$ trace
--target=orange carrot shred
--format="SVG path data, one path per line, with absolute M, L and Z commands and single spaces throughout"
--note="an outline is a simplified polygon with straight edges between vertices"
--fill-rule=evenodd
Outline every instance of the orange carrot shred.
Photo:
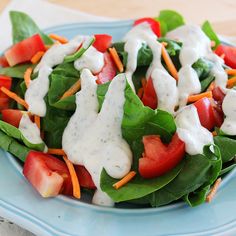
M 210 203 L 214 197 L 217 191 L 222 180 L 220 179 L 222 178 L 218 178 L 215 182 L 210 192 L 207 196 L 206 198 L 206 202 Z
M 145 89 L 141 88 L 139 89 L 137 94 L 140 99 L 142 98 L 144 90 Z
M 34 115 L 34 121 L 38 128 L 40 129 L 41 125 L 40 124 L 40 116 Z
M 194 95 L 190 95 L 188 98 L 188 103 L 192 103 L 197 101 L 201 99 L 202 98 L 206 97 L 208 98 L 212 98 L 212 92 L 210 91 L 208 91 L 206 92 Z
M 33 70 L 30 66 L 29 68 L 27 68 L 24 74 L 24 80 L 27 88 L 28 88 L 31 80 L 31 75 Z
M 32 64 L 34 64 L 38 63 L 44 54 L 46 52 L 42 51 L 38 51 L 31 59 Z
M 168 43 L 166 42 L 161 42 L 161 44 L 165 47 L 169 46 L 168 45 Z
M 170 73 L 178 82 L 178 73 L 176 68 L 175 67 L 175 66 L 172 61 L 167 51 L 163 45 L 162 48 L 162 56 Z
M 68 43 L 68 39 L 62 36 L 60 36 L 56 34 L 49 34 L 49 37 L 53 39 L 54 40 L 58 41 L 63 44 Z
M 80 187 L 79 181 L 76 173 L 74 167 L 73 163 L 66 157 L 68 156 L 63 156 L 63 158 L 68 168 L 71 178 L 73 189 L 73 196 L 76 198 L 80 199 L 81 196 Z
M 217 132 L 215 131 L 213 131 L 212 134 L 213 136 L 217 136 Z
M 236 76 L 235 76 L 231 78 L 227 81 L 227 87 L 230 88 L 234 87 L 235 84 L 236 86 Z
M 61 149 L 59 149 L 49 148 L 47 152 L 49 154 L 55 155 L 59 155 L 63 156 L 66 155 L 64 151 Z
M 119 181 L 114 184 L 113 183 L 113 187 L 116 189 L 119 189 L 120 188 L 126 184 L 132 179 L 133 179 L 136 174 L 136 172 L 134 171 L 130 171 L 128 174 Z
M 119 56 L 115 48 L 113 47 L 114 48 L 109 48 L 109 51 L 112 58 L 119 72 L 123 72 L 124 70 L 124 68 Z
M 70 96 L 76 93 L 81 87 L 81 81 L 80 79 L 72 85 L 63 95 L 61 98 L 62 99 Z
M 215 85 L 214 81 L 212 82 L 211 83 L 208 88 L 207 91 L 212 91 L 214 89 Z
M 24 100 L 16 94 L 17 93 L 12 92 L 6 88 L 5 87 L 1 87 L 1 91 L 9 97 L 16 101 L 18 103 L 25 107 L 27 110 L 28 108 L 28 104 L 24 101 L 26 100 Z
M 236 75 L 236 69 L 226 69 L 225 72 L 229 75 Z

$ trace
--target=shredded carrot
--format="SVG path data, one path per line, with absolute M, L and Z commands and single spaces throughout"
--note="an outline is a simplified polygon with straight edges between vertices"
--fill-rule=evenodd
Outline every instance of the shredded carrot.
M 31 80 L 31 75 L 33 70 L 30 66 L 29 68 L 27 68 L 24 74 L 24 80 L 27 88 L 28 88 Z
M 145 89 L 147 82 L 146 78 L 143 78 L 142 77 L 141 82 L 143 89 Z
M 40 51 L 36 53 L 31 59 L 32 64 L 34 64 L 38 63 L 44 54 L 46 52 L 42 51 Z
M 126 176 L 119 181 L 114 184 L 113 185 L 114 188 L 117 189 L 121 188 L 123 186 L 129 182 L 136 174 L 136 172 L 134 171 L 130 171 Z
M 16 94 L 17 93 L 12 92 L 6 88 L 5 87 L 1 87 L 1 91 L 9 97 L 16 101 L 18 103 L 25 107 L 27 110 L 28 108 L 28 104 L 24 101 L 26 100 L 24 100 Z
M 63 158 L 68 168 L 71 178 L 73 189 L 73 196 L 76 198 L 80 199 L 81 196 L 80 187 L 79 181 L 74 168 L 73 163 L 66 157 L 68 156 L 63 156 Z
M 212 134 L 213 136 L 217 136 L 217 132 L 215 131 L 213 131 Z
M 49 34 L 49 37 L 57 41 L 58 41 L 63 44 L 68 43 L 68 39 L 62 36 L 60 36 L 56 34 Z
M 161 42 L 161 44 L 165 47 L 169 46 L 168 45 L 168 43 L 166 42 Z
M 162 46 L 162 56 L 164 60 L 171 75 L 178 81 L 178 73 L 175 67 L 175 66 L 172 61 L 169 55 L 164 46 Z
M 227 81 L 227 87 L 230 88 L 234 87 L 234 86 L 236 83 L 236 76 L 235 76 L 231 78 Z
M 109 51 L 112 58 L 116 66 L 119 71 L 119 72 L 123 72 L 124 70 L 124 68 L 119 56 L 115 48 L 113 47 L 114 48 L 109 48 Z
M 59 149 L 49 148 L 47 152 L 49 154 L 55 155 L 59 155 L 63 156 L 66 155 L 64 151 L 61 149 Z
M 236 69 L 226 69 L 225 72 L 229 75 L 236 75 Z
M 140 99 L 142 98 L 144 90 L 145 89 L 141 88 L 139 89 L 137 94 Z
M 211 202 L 215 195 L 217 191 L 222 180 L 220 179 L 222 178 L 218 178 L 215 182 L 210 192 L 207 196 L 206 198 L 206 202 L 209 202 L 207 203 Z
M 188 103 L 192 103 L 197 101 L 201 99 L 202 98 L 206 97 L 208 98 L 212 98 L 212 92 L 210 91 L 208 91 L 206 92 L 194 95 L 190 95 L 188 98 Z
M 80 79 L 72 85 L 63 95 L 61 98 L 62 99 L 70 96 L 76 93 L 81 87 L 81 81 Z
M 212 82 L 211 83 L 208 88 L 207 91 L 212 91 L 214 89 L 215 85 L 214 81 Z
M 40 116 L 34 115 L 34 121 L 38 128 L 40 129 Z

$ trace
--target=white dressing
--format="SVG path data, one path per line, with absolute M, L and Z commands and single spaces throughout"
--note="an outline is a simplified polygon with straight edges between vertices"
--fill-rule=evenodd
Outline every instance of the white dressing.
M 101 191 L 100 186 L 100 175 L 103 167 L 112 178 L 121 178 L 129 172 L 132 162 L 132 154 L 128 144 L 122 137 L 121 128 L 121 124 L 123 116 L 123 108 L 125 100 L 124 92 L 126 85 L 126 80 L 124 74 L 117 75 L 112 81 L 106 94 L 100 113 L 98 115 L 98 104 L 96 92 L 97 86 L 95 81 L 96 77 L 93 76 L 89 70 L 83 68 L 81 75 L 81 83 L 82 81 L 81 91 L 77 93 L 76 98 L 77 107 L 66 128 L 63 135 L 62 146 L 68 157 L 74 164 L 84 165 L 91 175 L 97 189 L 93 199 L 93 203 L 101 205 L 109 206 L 114 204 L 107 194 Z
M 86 68 L 90 70 L 93 74 L 96 74 L 100 72 L 104 66 L 104 54 L 95 49 L 93 46 L 90 46 L 81 57 L 74 62 L 74 67 L 78 70 L 80 71 L 81 69 Z
M 236 90 L 232 89 L 230 91 L 229 89 L 223 101 L 222 108 L 225 115 L 226 116 L 222 125 L 220 128 L 223 132 L 229 135 L 236 135 Z
M 202 154 L 203 152 L 203 147 L 208 144 L 214 144 L 213 137 L 210 131 L 209 131 L 201 125 L 197 111 L 196 107 L 194 105 L 190 105 L 185 107 L 178 111 L 175 121 L 177 126 L 177 133 L 179 137 L 185 144 L 185 149 L 187 153 L 191 155 Z

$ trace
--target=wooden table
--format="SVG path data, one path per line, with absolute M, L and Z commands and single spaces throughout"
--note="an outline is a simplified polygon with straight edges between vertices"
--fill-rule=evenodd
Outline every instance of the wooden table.
M 124 19 L 141 17 L 146 16 L 156 16 L 161 9 L 174 9 L 178 11 L 185 16 L 186 21 L 199 24 L 207 19 L 212 22 L 215 29 L 219 34 L 223 34 L 231 36 L 236 36 L 236 0 L 174 0 L 84 0 L 47 0 L 53 3 L 62 5 L 71 8 L 80 10 L 88 13 L 102 16 L 106 16 Z M 0 0 L 0 13 L 4 8 L 8 4 L 10 0 Z

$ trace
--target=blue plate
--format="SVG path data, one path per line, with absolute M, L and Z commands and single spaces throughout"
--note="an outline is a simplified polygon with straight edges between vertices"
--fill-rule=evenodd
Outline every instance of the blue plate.
M 236 170 L 226 176 L 217 195 L 211 204 L 204 204 L 198 207 L 192 208 L 183 203 L 174 204 L 169 206 L 157 208 L 135 209 L 108 208 L 96 206 L 86 203 L 86 199 L 83 201 L 78 201 L 62 196 L 50 199 L 43 199 L 38 194 L 25 179 L 21 173 L 22 169 L 19 163 L 10 155 L 0 150 L 0 214 L 4 217 L 16 223 L 38 235 L 43 236 L 127 236 L 133 235 L 138 236 L 176 235 L 180 236 L 207 235 L 236 235 Z M 73 24 L 55 27 L 47 30 L 46 32 L 59 34 L 71 38 L 78 34 L 84 34 L 107 33 L 112 35 L 115 40 L 119 40 L 131 27 L 132 21 L 120 21 L 118 22 Z

